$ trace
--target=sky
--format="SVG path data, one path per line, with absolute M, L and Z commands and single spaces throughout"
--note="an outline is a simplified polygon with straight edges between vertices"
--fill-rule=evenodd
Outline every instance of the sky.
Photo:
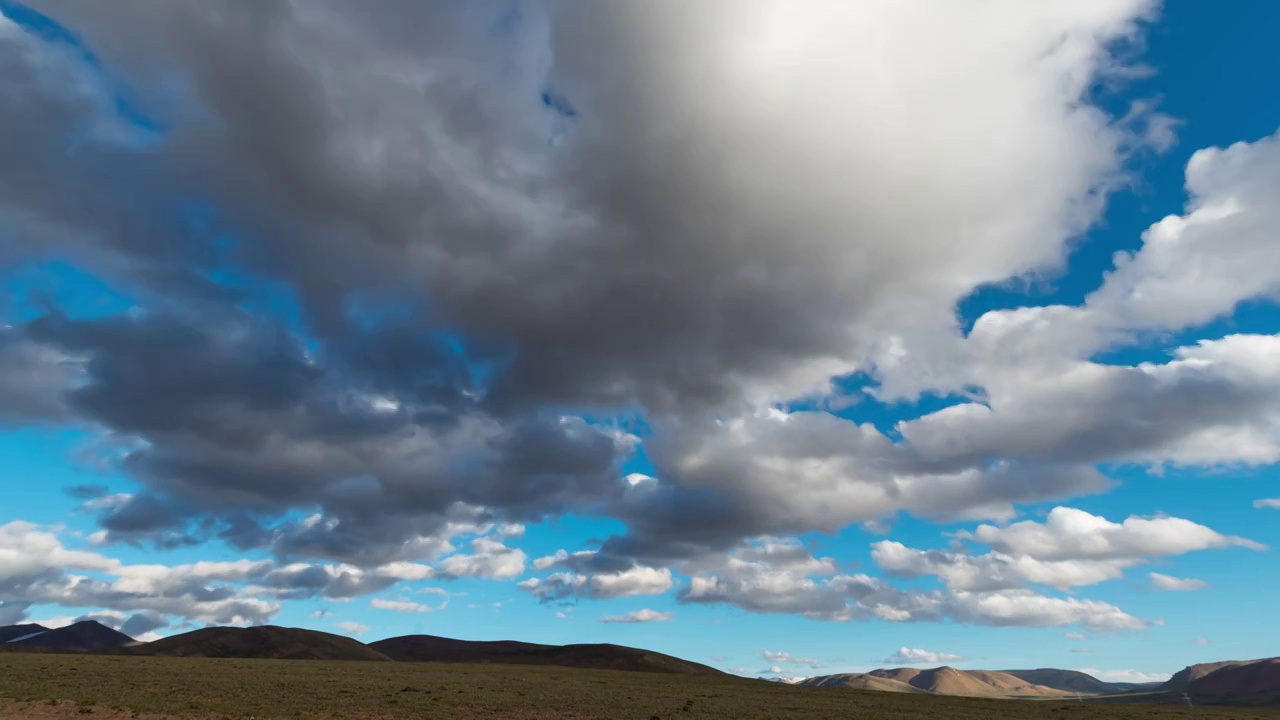
M 97 619 L 145 640 L 215 624 L 301 626 L 372 640 L 403 634 L 642 646 L 747 675 L 807 676 L 891 665 L 1084 669 L 1106 680 L 1157 681 L 1193 662 L 1273 656 L 1280 530 L 1280 94 L 1274 91 L 1280 11 L 1273 3 L 1112 0 L 941 2 L 408 2 L 0 1 L 0 624 Z

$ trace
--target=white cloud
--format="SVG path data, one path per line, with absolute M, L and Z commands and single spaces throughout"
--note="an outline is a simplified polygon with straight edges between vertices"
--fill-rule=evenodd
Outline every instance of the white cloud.
M 1061 626 L 1079 624 L 1092 630 L 1122 630 L 1144 628 L 1148 623 L 1104 602 L 1041 595 L 1026 589 L 1007 589 L 975 591 L 905 591 L 865 574 L 841 575 L 832 558 L 814 559 L 798 542 L 772 538 L 739 548 L 729 554 L 690 563 L 691 579 L 679 595 L 680 601 L 694 603 L 727 603 L 753 612 L 801 614 L 811 618 L 839 621 L 877 619 L 898 622 L 940 621 L 945 620 L 1000 626 Z
M 272 567 L 271 561 L 198 562 L 184 565 L 128 565 L 100 553 L 66 548 L 54 532 L 26 522 L 13 522 L 0 526 L 0 599 L 6 603 L 51 604 L 75 608 L 92 607 L 120 613 L 155 613 L 215 624 L 247 624 L 265 622 L 279 610 L 279 604 L 249 596 L 248 592 L 234 587 L 234 583 L 265 575 Z
M 1118 524 L 1073 508 L 1055 507 L 1045 522 L 1023 521 L 1004 527 L 981 525 L 976 530 L 955 532 L 955 537 L 990 544 L 995 551 L 977 555 L 959 551 L 917 550 L 890 540 L 873 543 L 872 559 L 882 570 L 899 577 L 936 576 L 952 591 L 993 591 L 1015 589 L 1028 584 L 1039 584 L 1062 590 L 1095 584 L 1122 577 L 1125 570 L 1158 557 L 1214 548 L 1243 547 L 1254 550 L 1264 549 L 1262 545 L 1243 538 L 1222 535 L 1209 528 L 1183 519 L 1168 517 L 1145 518 L 1131 517 Z M 1155 589 L 1198 589 L 1197 581 L 1189 581 L 1184 587 L 1174 588 L 1176 578 L 1151 573 Z
M 1253 502 L 1253 507 L 1259 509 L 1280 509 L 1280 498 L 1269 498 L 1267 499 L 1260 499 Z
M 440 576 L 452 578 L 463 577 L 493 579 L 510 579 L 518 576 L 525 571 L 527 556 L 522 550 L 506 546 L 502 541 L 486 537 L 475 538 L 471 543 L 472 552 L 468 554 L 457 554 L 446 557 L 437 563 L 437 572 Z
M 1170 517 L 1129 517 L 1121 523 L 1115 523 L 1081 510 L 1065 507 L 1055 507 L 1044 523 L 1027 520 L 1003 527 L 982 525 L 972 532 L 961 532 L 957 536 L 988 544 L 1000 552 L 1048 561 L 1063 560 L 1133 560 L 1147 557 L 1175 555 L 1213 548 L 1243 547 L 1254 550 L 1266 549 L 1263 545 L 1244 538 L 1223 535 L 1209 528 L 1185 519 Z
M 406 600 L 395 600 L 379 598 L 375 598 L 370 601 L 370 605 L 376 609 L 380 609 L 406 613 L 427 613 L 440 608 L 433 608 L 430 606 Z
M 1203 637 L 1199 637 L 1192 640 L 1192 644 L 1204 646 L 1212 644 L 1211 640 Z
M 1093 668 L 1079 668 L 1078 671 L 1086 673 L 1104 681 L 1113 682 L 1146 683 L 1165 682 L 1172 676 L 1167 673 L 1154 673 L 1142 672 L 1130 669 L 1105 670 Z
M 602 623 L 640 623 L 669 621 L 673 619 L 673 612 L 661 612 L 646 608 L 619 616 L 608 616 L 600 618 Z
M 346 633 L 350 635 L 357 636 L 361 635 L 367 632 L 371 629 L 369 626 L 352 621 L 345 621 L 337 623 L 337 626 Z
M 673 582 L 670 569 L 638 566 L 620 572 L 585 575 L 566 572 L 556 573 L 542 579 L 532 578 L 517 583 L 520 588 L 543 600 L 550 600 L 573 596 L 582 596 L 605 599 L 634 596 L 659 595 L 671 589 Z
M 1077 641 L 1082 641 L 1088 639 L 1086 635 L 1082 633 L 1076 632 L 1069 632 L 1065 634 L 1066 639 Z
M 1191 578 L 1182 578 L 1151 572 L 1149 576 L 1154 590 L 1161 591 L 1191 591 L 1200 590 L 1208 587 L 1208 583 L 1202 580 Z
M 959 662 L 965 660 L 961 656 L 949 653 L 932 651 L 916 648 L 903 647 L 899 648 L 896 652 L 883 661 L 895 665 L 913 665 L 917 664 L 936 665 L 951 662 Z
M 884 382 L 878 393 L 883 397 L 910 397 L 924 389 L 977 394 L 974 400 L 899 425 L 904 440 L 920 454 L 944 465 L 966 465 L 984 457 L 1053 465 L 1127 461 L 1153 465 L 1214 466 L 1224 464 L 1267 464 L 1280 460 L 1279 338 L 1265 335 L 1235 335 L 1178 348 L 1169 363 L 1101 364 L 1090 359 L 1102 350 L 1142 343 L 1154 333 L 1193 327 L 1230 313 L 1242 301 L 1277 297 L 1280 287 L 1274 229 L 1280 222 L 1280 207 L 1272 200 L 1280 172 L 1280 135 L 1253 142 L 1199 150 L 1186 165 L 1189 198 L 1185 215 L 1167 217 L 1149 228 L 1137 253 L 1117 255 L 1117 266 L 1081 306 L 1036 306 L 989 312 L 977 319 L 969 335 L 894 336 L 892 355 L 877 370 Z
M 816 658 L 796 657 L 786 652 L 774 652 L 766 650 L 761 654 L 765 660 L 772 663 L 778 663 L 805 666 L 816 669 L 822 667 L 822 662 Z

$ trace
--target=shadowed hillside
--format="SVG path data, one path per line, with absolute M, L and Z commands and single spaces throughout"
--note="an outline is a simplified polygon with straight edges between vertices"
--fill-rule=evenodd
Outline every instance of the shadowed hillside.
M 1101 695 L 1128 691 L 1134 689 L 1135 685 L 1131 683 L 1119 684 L 1105 682 L 1086 673 L 1077 671 L 1048 668 L 1025 670 L 1005 670 L 1001 672 L 1021 679 L 1029 683 L 1055 689 L 1069 693 L 1077 693 L 1083 695 Z
M 206 628 L 166 638 L 126 649 L 129 654 L 188 657 L 332 660 L 354 660 L 387 661 L 387 656 L 349 637 L 311 630 L 270 626 L 244 628 L 224 627 Z
M 86 620 L 56 629 L 45 629 L 38 625 L 12 626 L 0 629 L 0 637 L 9 636 L 4 642 L 7 649 L 34 649 L 64 652 L 96 652 L 107 651 L 134 643 L 134 638 L 92 620 Z
M 49 629 L 39 624 L 23 624 L 0 627 L 0 643 L 8 643 L 16 640 L 47 631 Z
M 373 643 L 369 646 L 395 660 L 464 663 L 497 663 L 539 665 L 699 675 L 722 675 L 715 668 L 655 652 L 610 644 L 546 645 L 509 641 L 469 641 L 423 635 L 391 638 Z
M 1280 657 L 1243 661 L 1229 661 L 1192 665 L 1177 673 L 1157 691 L 1163 699 L 1171 701 L 1181 699 L 1184 694 L 1194 702 L 1203 704 L 1270 705 L 1280 704 Z

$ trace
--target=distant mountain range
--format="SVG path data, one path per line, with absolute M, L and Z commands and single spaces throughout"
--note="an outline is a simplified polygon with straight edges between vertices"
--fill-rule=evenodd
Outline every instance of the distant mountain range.
M 390 661 L 389 657 L 350 637 L 312 630 L 271 626 L 244 627 L 209 627 L 125 648 L 126 654 L 183 657 L 242 658 L 275 659 Z
M 546 645 L 511 641 L 470 641 L 423 635 L 396 637 L 366 645 L 350 637 L 306 629 L 271 626 L 240 627 L 209 627 L 142 644 L 95 621 L 85 621 L 54 630 L 33 624 L 0 627 L 0 649 L 19 651 L 90 652 L 175 657 L 251 658 L 274 659 L 525 664 L 695 675 L 723 675 L 715 668 L 647 650 L 609 644 Z
M 36 624 L 0 626 L 0 651 L 103 653 L 152 656 L 274 659 L 523 664 L 691 675 L 722 675 L 716 668 L 648 650 L 609 644 L 548 645 L 513 641 L 470 641 L 423 635 L 397 637 L 366 644 L 349 637 L 307 629 L 266 626 L 244 628 L 210 627 L 144 643 L 90 619 L 59 628 L 49 628 Z M 813 687 L 997 698 L 1082 699 L 1094 702 L 1190 702 L 1197 704 L 1280 705 L 1280 662 L 1280 658 L 1219 662 L 1189 666 L 1162 684 L 1107 683 L 1083 672 L 1048 668 L 1028 670 L 962 670 L 945 666 L 931 669 L 893 668 L 868 672 L 819 676 L 797 681 L 780 677 L 766 679 Z
M 424 635 L 391 638 L 372 643 L 370 647 L 398 661 L 435 661 L 439 662 L 527 664 L 695 675 L 723 675 L 721 671 L 711 667 L 656 652 L 610 644 L 577 644 L 560 646 L 508 641 L 485 642 L 467 641 Z
M 1280 705 L 1280 657 L 1260 660 L 1219 662 L 1189 666 L 1164 683 L 1109 683 L 1079 671 L 1046 668 L 1030 670 L 960 670 L 947 666 L 931 669 L 897 668 L 876 670 L 866 673 L 837 674 L 808 678 L 798 684 L 817 687 L 978 697 L 1080 699 L 1089 701 L 1179 703 L 1214 705 Z
M 838 687 L 906 693 L 927 693 L 945 695 L 977 697 L 1030 698 L 1057 698 L 1074 696 L 1079 691 L 1071 688 L 1078 686 L 1100 688 L 1106 684 L 1083 673 L 1046 669 L 1027 671 L 1004 671 L 960 670 L 947 666 L 929 669 L 899 668 L 874 670 L 868 673 L 832 675 L 810 678 L 799 684 L 818 687 Z M 1021 677 L 1018 673 L 1026 673 L 1037 681 Z
M 0 642 L 6 650 L 48 650 L 66 652 L 100 652 L 114 649 L 136 642 L 131 637 L 92 620 L 86 620 L 59 628 L 52 629 L 36 624 L 0 627 Z

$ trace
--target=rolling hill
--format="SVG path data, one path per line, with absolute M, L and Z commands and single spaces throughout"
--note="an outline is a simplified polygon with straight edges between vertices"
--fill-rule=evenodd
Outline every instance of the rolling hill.
M 930 692 L 900 681 L 862 673 L 848 673 L 807 678 L 798 684 L 807 686 L 829 688 L 840 688 L 903 693 L 925 693 Z
M 1177 673 L 1167 682 L 1158 688 L 1158 693 L 1166 699 L 1179 700 L 1184 694 L 1193 701 L 1204 704 L 1249 705 L 1271 705 L 1280 704 L 1280 657 L 1242 661 L 1229 661 L 1192 665 Z
M 35 649 L 64 652 L 96 652 L 112 650 L 134 643 L 134 639 L 124 634 L 92 620 L 85 620 L 61 628 L 47 629 L 37 625 L 23 625 L 0 628 L 0 637 L 9 637 L 3 642 L 11 649 Z
M 1132 690 L 1135 686 L 1131 684 L 1117 684 L 1105 682 L 1086 673 L 1077 671 L 1048 668 L 1026 670 L 1005 670 L 1000 672 L 1016 677 L 1029 683 L 1054 689 L 1069 693 L 1077 693 L 1081 695 L 1099 695 L 1117 693 Z
M 369 647 L 396 660 L 416 662 L 490 663 L 541 665 L 695 675 L 722 675 L 721 670 L 652 651 L 609 644 L 546 645 L 511 641 L 469 641 L 424 635 L 414 635 L 392 638 L 372 643 Z
M 374 649 L 349 637 L 305 629 L 270 626 L 258 626 L 246 628 L 226 627 L 210 627 L 135 646 L 125 650 L 128 654 L 188 657 L 296 659 L 301 660 L 346 660 L 387 661 L 391 659 Z
M 7 643 L 44 632 L 49 629 L 45 627 L 37 624 L 23 624 L 0 627 L 0 643 Z
M 929 669 L 905 668 L 878 669 L 868 673 L 822 676 L 807 679 L 800 684 L 817 687 L 837 687 L 895 692 L 911 692 L 970 697 L 1028 698 L 1058 698 L 1070 696 L 1073 692 L 1038 684 L 1005 672 L 977 670 L 962 671 L 948 666 Z

